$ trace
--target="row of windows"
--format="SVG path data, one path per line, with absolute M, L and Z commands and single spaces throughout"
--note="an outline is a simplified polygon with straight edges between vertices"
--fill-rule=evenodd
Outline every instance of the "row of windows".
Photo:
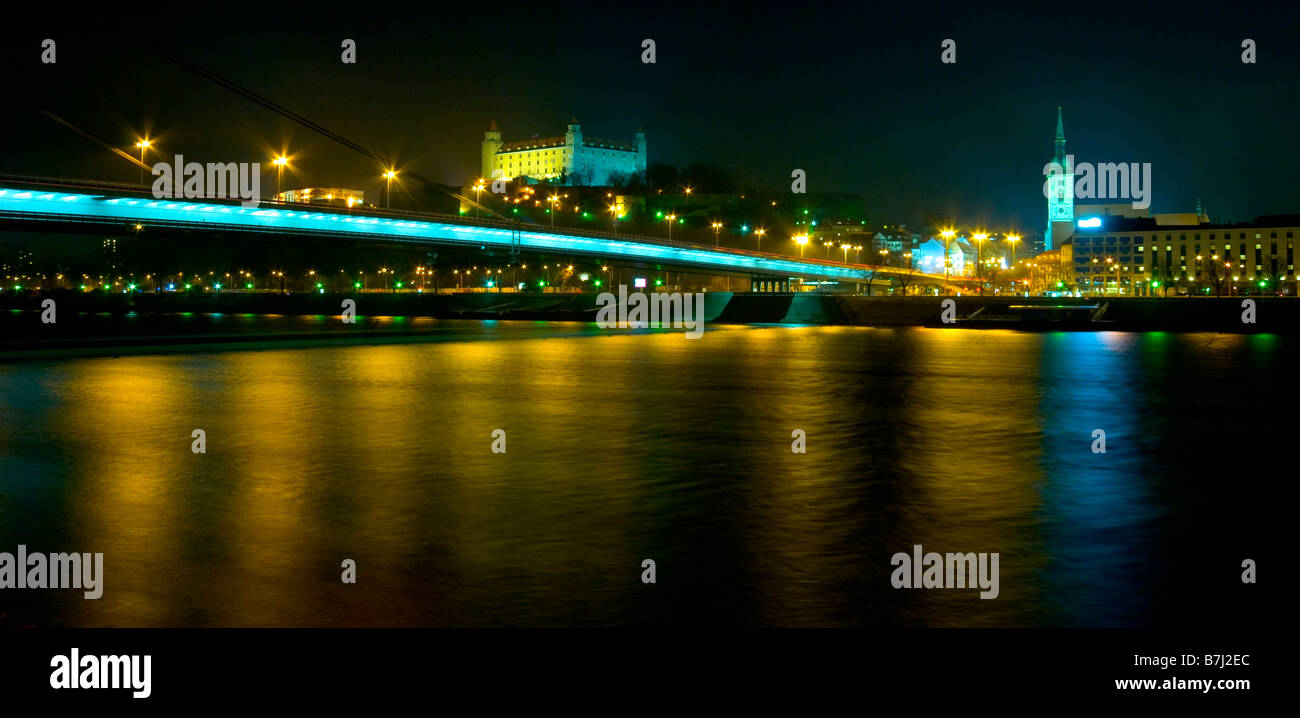
M 1125 243 L 1132 241 L 1142 242 L 1145 238 L 1140 235 L 1132 237 L 1126 236 L 1085 236 L 1077 235 L 1073 238 L 1074 244 L 1093 244 L 1100 243 L 1115 244 L 1116 242 Z M 1269 231 L 1270 239 L 1278 239 L 1279 231 Z M 1193 241 L 1201 241 L 1202 233 L 1193 233 L 1192 237 Z M 1284 232 L 1286 239 L 1293 239 L 1294 230 Z M 1208 240 L 1212 241 L 1218 239 L 1216 233 L 1208 233 Z M 1247 239 L 1247 232 L 1238 232 L 1238 239 Z M 1262 239 L 1262 232 L 1253 232 L 1253 239 Z M 1178 241 L 1187 241 L 1186 233 L 1178 235 Z M 1222 233 L 1222 239 L 1231 240 L 1231 233 Z M 1173 241 L 1173 235 L 1166 234 L 1164 237 L 1165 241 Z M 1159 235 L 1152 235 L 1149 239 L 1157 242 Z

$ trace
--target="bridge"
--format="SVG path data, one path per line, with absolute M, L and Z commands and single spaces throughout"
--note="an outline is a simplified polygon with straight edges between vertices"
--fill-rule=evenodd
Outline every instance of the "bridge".
M 504 250 L 514 253 L 558 253 L 632 264 L 647 264 L 709 274 L 746 277 L 774 289 L 787 289 L 791 279 L 853 284 L 885 281 L 906 272 L 909 284 L 944 283 L 945 278 L 900 268 L 809 259 L 731 248 L 721 248 L 644 236 L 565 228 L 550 228 L 535 224 L 451 215 L 354 208 L 346 209 L 264 201 L 256 207 L 244 207 L 235 199 L 158 199 L 136 187 L 78 181 L 0 177 L 0 226 L 26 231 L 103 232 L 107 227 L 120 232 L 142 228 L 259 235 L 286 235 L 309 238 L 331 238 L 478 250 Z

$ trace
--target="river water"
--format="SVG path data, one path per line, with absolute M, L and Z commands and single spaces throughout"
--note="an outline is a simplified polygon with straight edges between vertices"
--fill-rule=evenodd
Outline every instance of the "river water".
M 1290 473 L 1269 455 L 1292 456 L 1285 422 L 1293 413 L 1297 338 L 1266 335 L 1055 333 L 909 328 L 713 327 L 698 341 L 674 332 L 603 332 L 577 323 L 440 321 L 435 340 L 349 346 L 295 345 L 253 349 L 0 361 L 0 552 L 103 552 L 104 594 L 94 601 L 73 590 L 0 589 L 0 626 L 450 626 L 465 625 L 1096 626 L 1235 625 L 1253 614 L 1257 600 L 1240 580 L 1241 562 L 1267 549 L 1261 508 Z M 919 544 L 927 551 L 999 554 L 999 596 L 983 601 L 977 589 L 893 588 L 891 556 Z M 340 581 L 344 559 L 356 561 L 356 584 Z M 206 454 L 191 452 L 194 429 L 206 432 Z M 655 561 L 656 583 L 642 583 L 643 560 Z M 494 429 L 505 430 L 505 453 L 492 453 Z M 806 453 L 792 452 L 793 431 L 806 433 Z M 1105 431 L 1106 453 L 1094 453 L 1094 430 Z

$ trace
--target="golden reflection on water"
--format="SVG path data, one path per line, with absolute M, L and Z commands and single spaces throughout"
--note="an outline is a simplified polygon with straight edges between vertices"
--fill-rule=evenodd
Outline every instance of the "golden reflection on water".
M 716 328 L 694 341 L 677 332 L 550 338 L 531 338 L 50 361 L 3 368 L 0 388 L 26 382 L 39 394 L 33 416 L 48 451 L 67 457 L 66 474 L 32 477 L 60 489 L 63 535 L 54 550 L 103 551 L 106 568 L 105 598 L 96 601 L 53 599 L 39 622 L 75 625 L 498 625 L 731 622 L 788 625 L 1034 625 L 1052 622 L 1057 604 L 1069 601 L 1052 559 L 1095 560 L 1070 533 L 1110 527 L 1139 532 L 1151 511 L 1125 516 L 1112 508 L 1154 502 L 1138 470 L 1101 475 L 1054 444 L 1063 406 L 1086 418 L 1090 402 L 1142 414 L 1133 389 L 1146 382 L 1129 359 L 1153 362 L 1175 347 L 1210 363 L 1238 353 L 1266 366 L 1252 337 L 1193 338 L 1107 334 L 1068 336 L 991 331 L 850 328 Z M 1000 552 L 1000 598 L 981 602 L 977 590 L 892 590 L 890 557 L 916 544 L 928 552 Z M 1100 371 L 1101 390 L 1076 396 L 1060 378 Z M 658 562 L 659 584 L 641 584 L 641 561 Z M 191 430 L 206 430 L 207 454 L 190 453 Z M 346 557 L 358 564 L 358 584 L 339 582 Z M 506 431 L 506 454 L 492 453 L 494 429 Z M 790 451 L 795 429 L 806 432 L 806 454 Z M 0 416 L 0 437 L 25 438 Z M 1117 436 L 1136 431 L 1134 422 L 1114 424 Z

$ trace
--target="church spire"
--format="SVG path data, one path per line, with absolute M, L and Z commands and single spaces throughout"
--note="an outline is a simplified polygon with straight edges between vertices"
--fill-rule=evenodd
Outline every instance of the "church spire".
M 1063 123 L 1061 107 L 1058 105 L 1058 115 L 1055 142 L 1055 154 L 1058 159 L 1063 159 L 1065 156 L 1064 146 L 1065 148 L 1065 137 L 1063 127 Z

